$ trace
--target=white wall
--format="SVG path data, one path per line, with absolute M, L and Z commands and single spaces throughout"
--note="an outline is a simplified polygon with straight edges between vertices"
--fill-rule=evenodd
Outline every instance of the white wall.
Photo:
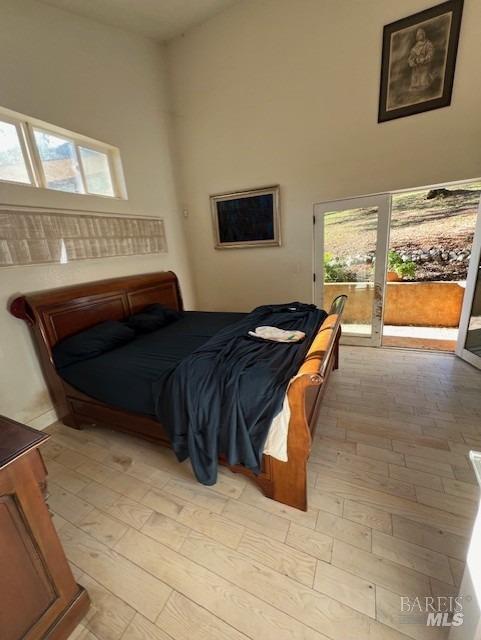
M 187 227 L 199 308 L 243 310 L 262 303 L 295 299 L 311 300 L 312 204 L 318 201 L 481 176 L 481 1 L 465 0 L 452 106 L 378 125 L 377 120 L 382 26 L 436 3 L 424 0 L 272 0 L 243 0 L 169 44 L 168 54 L 178 145 L 178 164 L 183 184 L 183 203 L 190 211 Z M 209 194 L 280 183 L 284 247 L 276 248 L 215 251 L 209 207 Z
M 193 299 L 170 153 L 170 121 L 164 79 L 164 51 L 152 42 L 30 0 L 2 0 L 0 7 L 0 105 L 118 146 L 121 151 L 129 198 L 127 202 L 0 184 L 0 203 L 138 214 L 159 215 L 165 218 L 169 253 L 160 255 L 79 261 L 66 265 L 55 265 L 1 268 L 0 274 L 0 413 L 42 426 L 52 419 L 51 406 L 27 329 L 22 322 L 10 316 L 7 310 L 8 299 L 15 294 L 119 275 L 173 269 L 179 276 L 186 305 L 192 305 Z

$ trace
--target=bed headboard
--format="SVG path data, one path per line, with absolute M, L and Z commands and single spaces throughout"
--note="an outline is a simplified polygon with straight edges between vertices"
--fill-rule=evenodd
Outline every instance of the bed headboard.
M 125 318 L 146 306 L 155 303 L 160 303 L 178 310 L 183 310 L 183 305 L 177 276 L 172 272 L 157 272 L 86 283 L 19 296 L 10 303 L 10 312 L 16 317 L 23 319 L 38 332 L 49 354 L 53 346 L 61 339 L 109 319 L 120 320 Z

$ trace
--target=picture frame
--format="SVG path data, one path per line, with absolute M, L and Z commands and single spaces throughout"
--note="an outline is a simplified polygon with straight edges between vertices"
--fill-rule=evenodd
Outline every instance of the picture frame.
M 281 240 L 279 202 L 280 198 L 280 185 L 271 186 L 210 196 L 211 211 L 216 249 L 226 249 L 281 246 Z
M 383 38 L 378 122 L 383 122 L 431 110 L 449 106 L 451 102 L 456 61 L 464 0 L 450 0 L 384 26 Z

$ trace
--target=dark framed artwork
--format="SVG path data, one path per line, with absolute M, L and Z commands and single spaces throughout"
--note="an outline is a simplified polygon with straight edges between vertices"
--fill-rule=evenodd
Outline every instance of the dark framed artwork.
M 273 186 L 226 194 L 216 195 L 210 197 L 215 239 L 215 247 L 219 249 L 228 248 L 241 248 L 265 246 L 280 246 L 281 242 L 280 233 L 279 206 L 279 186 Z
M 383 43 L 378 123 L 447 106 L 451 103 L 451 99 L 463 6 L 463 0 L 448 0 L 448 1 L 385 26 L 383 33 Z

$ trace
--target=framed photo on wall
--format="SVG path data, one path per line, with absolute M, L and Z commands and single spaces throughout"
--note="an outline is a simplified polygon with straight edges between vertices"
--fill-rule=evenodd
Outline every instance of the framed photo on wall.
M 228 248 L 243 248 L 281 245 L 279 210 L 279 185 L 219 195 L 210 196 L 215 240 L 215 248 L 221 249 Z
M 383 32 L 383 42 L 378 123 L 447 106 L 451 103 L 452 92 L 463 5 L 463 0 L 448 0 L 448 1 L 385 26 Z

